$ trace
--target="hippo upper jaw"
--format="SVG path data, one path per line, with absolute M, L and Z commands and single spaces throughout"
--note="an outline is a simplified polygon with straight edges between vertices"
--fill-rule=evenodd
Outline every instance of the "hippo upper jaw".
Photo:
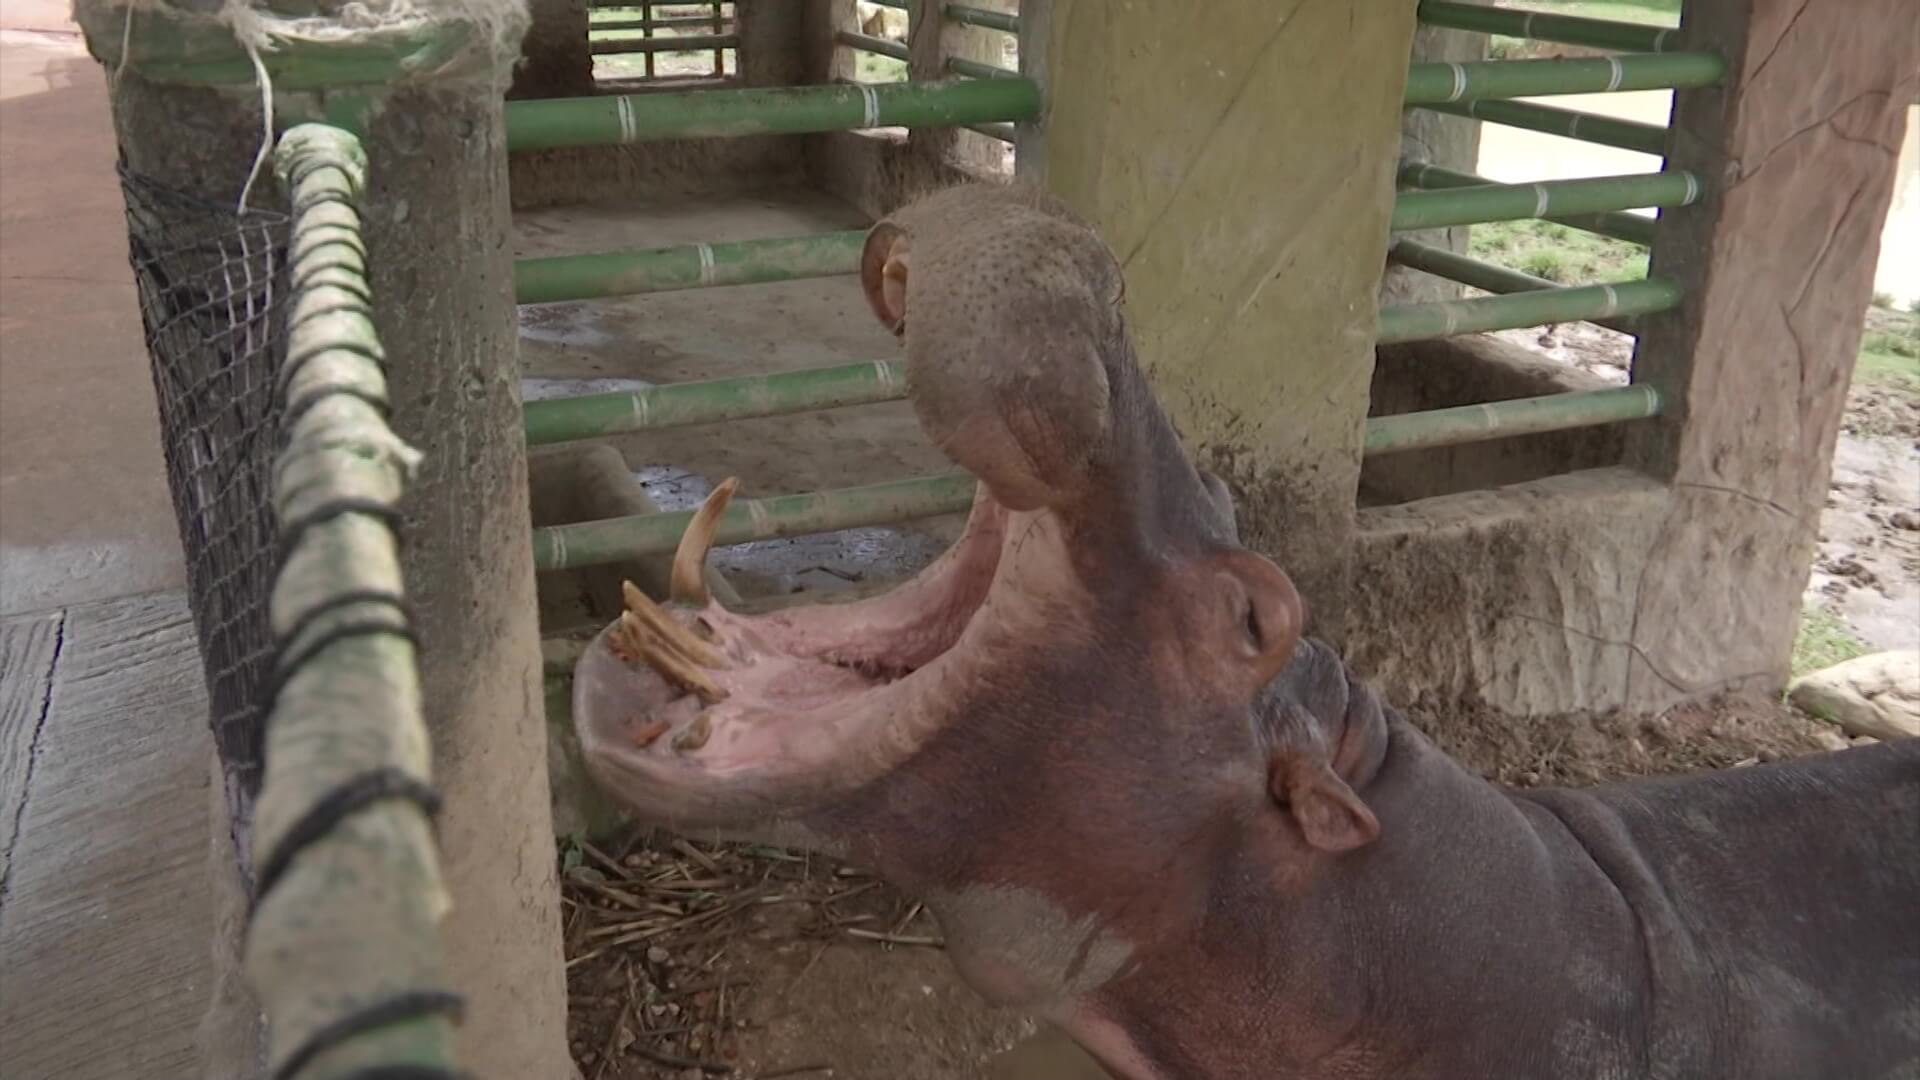
M 731 613 L 709 598 L 662 607 L 629 587 L 627 612 L 597 636 L 575 668 L 573 714 L 587 767 L 601 786 L 646 821 L 681 828 L 758 831 L 774 822 L 787 821 L 890 772 L 960 712 L 959 700 L 986 650 L 969 642 L 1000 567 L 1009 514 L 983 487 L 961 539 L 918 577 L 883 595 L 859 602 L 798 607 L 760 616 Z

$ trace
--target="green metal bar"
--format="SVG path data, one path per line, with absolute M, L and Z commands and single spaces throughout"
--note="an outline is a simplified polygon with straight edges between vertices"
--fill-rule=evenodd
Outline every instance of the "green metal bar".
M 976 480 L 962 471 L 931 477 L 881 483 L 851 488 L 746 501 L 736 500 L 722 516 L 714 543 L 723 545 L 871 525 L 888 524 L 967 510 L 973 502 Z M 533 557 L 537 570 L 548 571 L 604 564 L 637 556 L 674 551 L 691 518 L 692 511 L 643 515 L 533 529 Z
M 1657 156 L 1664 156 L 1667 132 L 1664 127 L 1573 110 L 1519 101 L 1486 99 L 1461 103 L 1431 103 L 1419 107 L 1438 112 L 1467 117 Z
M 1021 30 L 1018 14 L 998 12 L 956 3 L 948 3 L 943 7 L 946 18 L 959 23 L 1016 34 Z
M 865 236 L 860 230 L 797 237 L 524 259 L 514 262 L 515 301 L 522 304 L 591 299 L 720 286 L 766 283 L 855 273 Z
M 1397 264 L 1496 294 L 1538 291 L 1565 287 L 1553 281 L 1470 257 L 1451 250 L 1406 239 L 1397 239 L 1389 251 L 1389 259 Z M 1622 333 L 1635 334 L 1637 330 L 1630 319 L 1603 318 L 1588 320 Z
M 1005 80 L 1018 78 L 1019 74 L 1008 69 L 961 57 L 949 57 L 946 62 L 946 68 L 951 73 L 978 80 Z
M 835 34 L 837 42 L 848 47 L 889 57 L 902 61 L 908 61 L 910 57 L 909 47 L 904 43 L 852 31 L 841 31 Z
M 663 18 L 622 20 L 618 19 L 589 21 L 589 33 L 607 31 L 636 31 L 660 29 L 709 28 L 733 21 L 729 15 L 716 18 L 709 16 L 678 16 Z
M 742 377 L 667 384 L 629 392 L 604 393 L 525 403 L 523 410 L 528 445 L 534 446 L 641 431 L 649 431 L 750 418 L 758 418 L 903 399 L 906 393 L 905 372 L 899 361 L 872 361 L 863 363 Z
M 1650 279 L 1609 284 L 1542 289 L 1497 296 L 1442 302 L 1382 306 L 1378 313 L 1377 343 L 1388 344 L 1496 330 L 1647 314 L 1677 308 L 1684 295 L 1680 285 L 1664 279 Z
M 1674 52 L 1590 58 L 1462 62 L 1423 62 L 1410 65 L 1404 102 L 1415 105 L 1481 99 L 1671 88 L 1695 88 L 1717 85 L 1725 74 L 1725 62 L 1714 53 Z
M 1646 174 L 1515 184 L 1489 184 L 1399 193 L 1395 201 L 1390 228 L 1402 231 L 1495 221 L 1613 212 L 1636 207 L 1676 207 L 1690 205 L 1699 195 L 1699 184 L 1693 174 L 1678 169 Z
M 818 132 L 892 126 L 923 127 L 958 126 L 971 123 L 1034 120 L 1040 111 L 1038 86 L 1028 78 L 971 81 L 912 82 L 878 85 L 815 85 L 781 88 L 725 89 L 578 98 L 512 101 L 505 106 L 508 149 L 515 151 L 681 139 Z
M 1655 26 L 1437 0 L 1421 0 L 1417 10 L 1418 20 L 1429 25 L 1529 39 L 1640 53 L 1661 53 L 1676 43 L 1678 29 Z
M 1646 383 L 1611 389 L 1575 392 L 1371 418 L 1365 422 L 1363 456 L 1472 443 L 1515 436 L 1565 430 L 1643 419 L 1660 415 L 1662 403 L 1657 391 Z
M 1594 214 L 1553 214 L 1544 220 L 1647 246 L 1651 246 L 1655 227 L 1655 219 L 1618 211 Z M 1525 188 L 1530 185 L 1499 185 L 1485 178 L 1432 165 L 1404 162 L 1398 175 L 1401 182 L 1427 189 Z M 1405 198 L 1416 193 L 1403 193 L 1397 198 Z M 1537 203 L 1529 202 L 1529 211 Z M 1475 220 L 1497 220 L 1492 217 Z M 1530 212 L 1519 216 L 1531 216 Z
M 589 39 L 589 52 L 594 55 L 632 54 L 641 53 L 652 54 L 739 47 L 738 35 L 693 35 L 636 39 Z

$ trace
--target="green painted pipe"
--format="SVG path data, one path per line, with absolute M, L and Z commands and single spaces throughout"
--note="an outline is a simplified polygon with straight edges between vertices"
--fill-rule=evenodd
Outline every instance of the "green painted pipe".
M 1596 214 L 1548 216 L 1545 220 L 1642 245 L 1651 246 L 1655 229 L 1655 220 L 1638 215 L 1618 211 Z M 1531 185 L 1499 185 L 1485 178 L 1432 165 L 1404 162 L 1397 175 L 1401 182 L 1426 189 L 1495 188 L 1499 187 L 1524 188 Z M 1413 193 L 1402 192 L 1401 199 Z
M 1419 108 L 1496 123 L 1657 156 L 1664 156 L 1667 131 L 1665 127 L 1527 102 L 1494 99 L 1458 103 L 1431 102 Z
M 678 16 L 658 18 L 589 20 L 589 32 L 612 31 L 640 31 L 660 29 L 709 28 L 733 21 L 732 16 Z
M 1545 218 L 1618 211 L 1638 207 L 1676 207 L 1689 205 L 1698 198 L 1699 184 L 1693 174 L 1678 169 L 1646 174 L 1515 184 L 1495 184 L 1398 193 L 1392 214 L 1391 229 L 1403 231 L 1506 220 Z
M 1662 403 L 1656 390 L 1650 385 L 1636 384 L 1625 387 L 1568 393 L 1369 418 L 1364 429 L 1363 456 L 1488 441 L 1513 436 L 1565 430 L 1643 419 L 1660 415 Z
M 505 106 L 508 149 L 518 151 L 663 140 L 819 132 L 891 126 L 932 127 L 1036 119 L 1040 110 L 1039 89 L 1031 79 L 1014 78 L 867 85 L 814 85 L 779 88 L 726 89 L 512 101 Z
M 1678 29 L 1455 2 L 1448 0 L 1421 0 L 1416 12 L 1418 20 L 1429 25 L 1515 37 L 1639 53 L 1660 53 L 1677 43 Z
M 741 377 L 667 384 L 628 392 L 603 393 L 524 403 L 523 412 L 528 445 L 535 446 L 641 431 L 781 415 L 903 399 L 906 393 L 904 370 L 899 361 L 872 361 L 863 363 Z
M 514 271 L 516 302 L 523 304 L 580 300 L 707 287 L 763 283 L 855 273 L 866 232 L 855 230 L 807 236 L 515 260 Z
M 1397 239 L 1389 251 L 1389 259 L 1394 263 L 1496 294 L 1506 294 L 1562 288 L 1560 283 L 1470 257 L 1447 249 L 1406 239 Z M 1638 333 L 1630 319 L 1597 318 L 1590 321 L 1622 333 L 1633 334 Z
M 951 73 L 972 79 L 998 81 L 1020 78 L 1018 73 L 1008 69 L 961 57 L 949 57 L 946 62 L 946 68 Z
M 1362 453 L 1366 456 L 1642 419 L 1660 414 L 1660 398 L 1652 386 L 1640 385 L 1513 400 L 1367 419 Z M 972 503 L 976 482 L 969 474 L 958 472 L 934 477 L 882 483 L 853 488 L 748 501 L 736 500 L 722 517 L 715 543 L 727 544 L 899 522 L 967 510 Z M 540 571 L 572 569 L 674 550 L 692 517 L 691 511 L 633 516 L 532 530 L 534 561 Z
M 594 55 L 602 55 L 699 51 L 738 47 L 739 39 L 736 34 L 718 35 L 689 35 L 674 37 L 602 39 L 589 39 L 589 52 Z
M 1438 338 L 1469 333 L 1646 314 L 1676 308 L 1683 300 L 1683 290 L 1675 282 L 1652 278 L 1640 281 L 1534 290 L 1506 295 L 1443 302 L 1391 305 L 1379 309 L 1376 342 L 1383 344 Z
M 853 49 L 874 53 L 905 62 L 910 59 L 910 48 L 904 43 L 852 31 L 839 31 L 835 36 L 839 43 Z
M 735 500 L 723 515 L 714 541 L 722 545 L 906 521 L 968 510 L 972 503 L 977 481 L 963 471 L 932 477 L 879 483 L 860 487 L 752 500 Z M 534 565 L 543 572 L 609 563 L 641 555 L 674 552 L 692 516 L 692 511 L 642 515 L 533 529 Z
M 1404 99 L 1407 104 L 1419 105 L 1480 99 L 1670 88 L 1694 88 L 1718 85 L 1725 72 L 1725 63 L 1716 54 L 1693 52 L 1627 54 L 1613 57 L 1467 62 L 1423 62 L 1411 64 Z
M 1016 34 L 1020 31 L 1019 15 L 983 9 L 956 3 L 947 3 L 944 7 L 945 17 L 952 21 L 964 24 Z

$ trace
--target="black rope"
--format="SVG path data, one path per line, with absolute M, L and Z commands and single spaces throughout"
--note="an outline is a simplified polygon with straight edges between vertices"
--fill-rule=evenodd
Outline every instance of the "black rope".
M 359 399 L 375 409 L 383 421 L 391 419 L 391 404 L 385 398 L 360 388 L 336 385 L 326 385 L 291 402 L 285 407 L 281 421 L 281 428 L 289 437 L 299 421 L 310 409 L 330 397 L 343 396 Z
M 359 513 L 378 518 L 387 524 L 394 533 L 396 544 L 400 543 L 399 529 L 405 517 L 396 507 L 387 501 L 361 496 L 344 496 L 327 500 L 298 518 L 281 524 L 278 542 L 279 556 L 283 562 L 310 528 L 327 522 L 348 513 Z
M 413 609 L 405 596 L 383 590 L 369 589 L 354 589 L 339 594 L 303 612 L 290 629 L 279 639 L 289 645 L 297 641 L 322 618 L 344 608 L 359 604 L 381 604 L 393 609 L 402 621 L 400 625 L 410 626 L 413 620 Z
M 463 1009 L 463 1000 L 460 995 L 443 990 L 420 990 L 403 992 L 331 1022 L 313 1032 L 273 1073 L 273 1080 L 289 1080 L 314 1058 L 363 1033 L 394 1024 L 445 1014 L 458 1021 Z M 383 1080 L 401 1080 L 407 1073 L 364 1071 L 354 1075 L 379 1077 Z M 425 1080 L 453 1075 L 438 1069 L 415 1074 Z M 429 1068 L 425 1066 L 379 1066 L 374 1069 Z
M 364 619 L 345 622 L 330 629 L 290 657 L 284 657 L 275 665 L 263 690 L 261 704 L 262 712 L 270 712 L 284 686 L 301 667 L 324 649 L 342 640 L 357 637 L 386 634 L 402 637 L 418 649 L 418 640 L 412 626 L 387 620 Z
M 396 767 L 382 766 L 348 779 L 319 798 L 280 839 L 259 865 L 253 905 L 257 908 L 302 850 L 321 839 L 346 817 L 376 802 L 392 798 L 399 798 L 414 803 L 431 819 L 437 814 L 440 804 L 439 794 L 426 783 Z

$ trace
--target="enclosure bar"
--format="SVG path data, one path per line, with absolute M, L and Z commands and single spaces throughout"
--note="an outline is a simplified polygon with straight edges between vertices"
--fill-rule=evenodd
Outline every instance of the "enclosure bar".
M 904 43 L 852 31 L 838 31 L 835 36 L 837 41 L 841 44 L 857 50 L 870 52 L 903 61 L 908 61 L 910 54 L 909 47 Z
M 1470 102 L 1432 103 L 1417 107 L 1433 111 L 1462 116 L 1657 156 L 1664 156 L 1667 132 L 1665 127 L 1568 109 L 1520 101 L 1486 99 Z
M 972 505 L 976 481 L 969 474 L 958 472 L 929 477 L 879 483 L 865 486 L 753 500 L 735 500 L 722 517 L 714 543 L 722 545 L 899 522 L 965 511 Z M 533 529 L 534 564 L 542 572 L 605 564 L 643 555 L 674 552 L 693 512 L 638 515 L 590 522 Z
M 1596 214 L 1550 215 L 1545 220 L 1649 247 L 1653 238 L 1655 222 L 1652 218 L 1630 213 L 1616 211 Z M 1503 186 L 1482 177 L 1426 164 L 1404 163 L 1397 176 L 1402 182 L 1429 189 L 1452 189 L 1498 187 Z
M 1403 238 L 1396 241 L 1389 250 L 1389 259 L 1397 264 L 1496 294 L 1505 294 L 1561 288 L 1561 283 L 1483 261 L 1448 249 Z M 1621 333 L 1632 334 L 1638 333 L 1631 319 L 1602 317 L 1587 320 Z
M 1002 80 L 1018 78 L 1018 72 L 966 58 L 957 56 L 947 58 L 946 65 L 948 72 L 978 80 Z
M 515 302 L 525 304 L 590 299 L 721 286 L 754 284 L 856 273 L 865 232 L 857 230 L 806 236 L 523 259 L 514 262 Z
M 1015 78 L 862 85 L 814 85 L 778 88 L 722 89 L 507 102 L 506 125 L 509 150 L 519 151 L 677 139 L 819 132 L 892 126 L 931 127 L 1036 119 L 1040 110 L 1040 93 L 1033 79 Z
M 1489 297 L 1440 302 L 1382 306 L 1378 314 L 1377 343 L 1388 344 L 1496 330 L 1641 315 L 1676 308 L 1684 295 L 1679 285 L 1661 278 L 1607 284 L 1550 288 Z
M 718 35 L 689 35 L 677 37 L 658 37 L 638 39 L 589 39 L 589 52 L 594 55 L 632 54 L 641 53 L 652 54 L 727 48 L 738 48 L 739 38 L 734 34 Z
M 1395 202 L 1390 228 L 1403 231 L 1496 221 L 1614 212 L 1635 207 L 1680 207 L 1696 202 L 1701 188 L 1696 177 L 1687 171 L 1669 170 L 1656 173 L 1515 184 L 1490 184 L 1398 193 Z M 1416 173 L 1427 166 L 1414 165 L 1409 168 Z
M 1503 61 L 1425 62 L 1411 64 L 1404 99 L 1407 104 L 1419 105 L 1480 99 L 1672 88 L 1696 88 L 1717 85 L 1725 74 L 1725 63 L 1716 54 L 1695 52 L 1641 53 L 1606 57 Z
M 619 19 L 589 21 L 589 34 L 604 31 L 631 31 L 690 28 L 716 28 L 722 24 L 734 21 L 731 16 L 677 16 L 660 18 L 623 20 Z
M 1417 9 L 1418 21 L 1433 26 L 1636 53 L 1662 53 L 1677 43 L 1678 29 L 1525 10 L 1507 9 L 1441 0 L 1422 0 Z
M 1369 418 L 1364 427 L 1363 456 L 1474 443 L 1514 436 L 1575 429 L 1650 418 L 1659 415 L 1662 405 L 1658 392 L 1650 385 L 1636 384 L 1610 389 L 1573 392 Z
M 525 403 L 523 413 L 528 444 L 534 446 L 627 433 L 771 416 L 898 400 L 906 395 L 904 368 L 898 361 L 877 361 L 750 376 L 668 384 L 629 391 L 585 395 Z
M 396 535 L 399 508 L 420 455 L 391 431 L 386 419 L 387 386 L 372 309 L 359 204 L 368 166 L 360 142 L 344 129 L 303 123 L 282 136 L 273 160 L 293 206 L 289 251 L 293 288 L 285 355 L 300 359 L 282 371 L 274 392 L 292 420 L 274 466 L 271 499 L 284 549 L 269 602 L 277 668 L 263 726 L 265 771 L 254 821 L 255 866 L 261 877 L 245 941 L 247 978 L 268 1020 L 268 1067 L 288 1080 L 415 1070 L 453 1075 L 453 1010 L 443 1006 L 367 1025 L 400 986 L 456 1004 L 445 969 L 439 925 L 448 900 L 428 807 L 431 751 Z M 384 778 L 388 796 L 331 815 L 326 810 L 369 778 Z M 330 1029 L 347 1032 L 310 1061 L 296 1059 L 301 1047 Z M 427 795 L 397 799 L 402 782 Z M 325 831 L 304 836 L 307 821 Z
M 1020 23 L 1018 14 L 993 11 L 956 3 L 947 3 L 944 7 L 945 16 L 952 21 L 973 26 L 1016 34 L 1020 33 Z

